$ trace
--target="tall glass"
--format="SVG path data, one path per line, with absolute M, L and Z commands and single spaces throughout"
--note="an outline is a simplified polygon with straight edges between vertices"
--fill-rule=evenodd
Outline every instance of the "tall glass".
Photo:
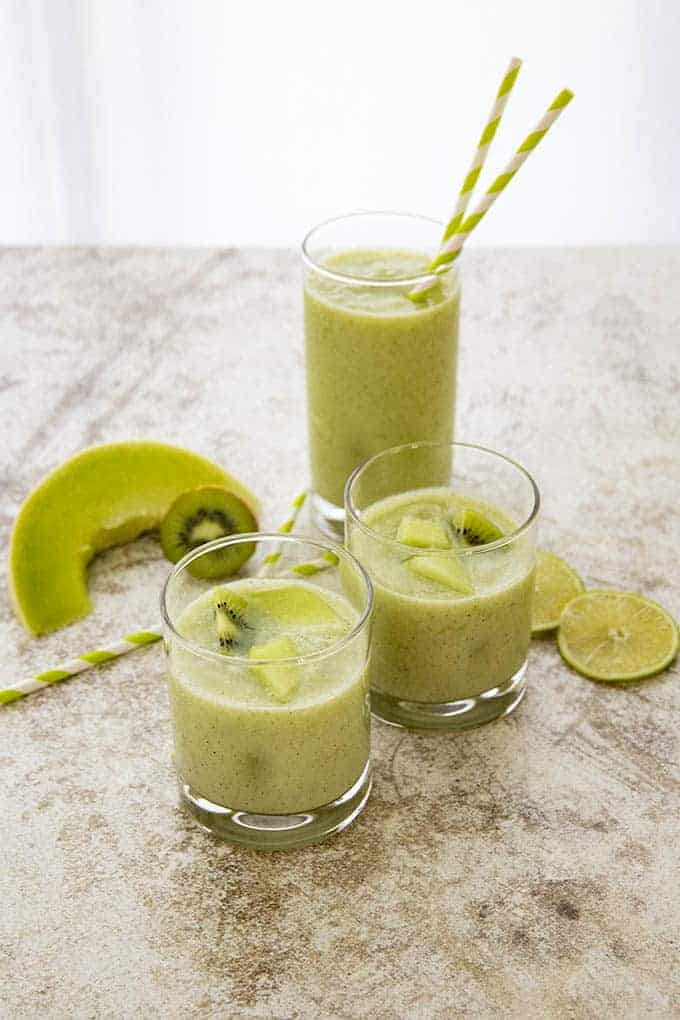
M 219 539 L 190 552 L 171 570 L 161 600 L 176 766 L 182 803 L 208 831 L 228 841 L 261 849 L 289 848 L 321 840 L 347 826 L 362 811 L 370 792 L 369 736 L 370 718 L 366 672 L 373 589 L 363 569 L 348 552 L 334 544 L 282 535 L 248 534 Z M 256 619 L 252 615 L 258 592 L 269 591 L 269 605 L 293 632 L 309 623 L 309 607 L 326 609 L 311 625 L 324 628 L 329 606 L 339 609 L 344 627 L 335 628 L 328 644 L 294 657 L 252 658 L 244 648 L 252 643 Z M 246 635 L 243 652 L 223 654 L 212 634 L 214 615 L 202 610 L 217 582 L 194 578 L 188 569 L 205 555 L 245 543 L 255 552 L 235 575 L 218 584 L 219 589 L 240 598 L 238 623 Z M 267 685 L 295 678 L 295 693 L 283 703 L 272 696 Z M 270 566 L 273 552 L 279 554 L 274 567 Z M 332 627 L 338 618 L 330 612 Z
M 366 569 L 374 585 L 375 603 L 369 680 L 373 712 L 385 721 L 406 726 L 457 729 L 475 726 L 511 712 L 523 698 L 530 637 L 539 493 L 533 480 L 521 465 L 489 449 L 465 444 L 412 443 L 381 452 L 355 471 L 346 485 L 346 545 Z
M 426 266 L 440 246 L 443 224 L 419 216 L 388 212 L 351 214 L 322 223 L 309 233 L 303 243 L 308 422 L 314 513 L 321 529 L 332 534 L 342 534 L 344 484 L 355 467 L 382 449 L 411 440 L 451 441 L 453 437 L 459 314 L 459 281 L 456 269 L 442 275 L 436 287 L 419 303 L 407 297 L 416 284 L 427 278 Z

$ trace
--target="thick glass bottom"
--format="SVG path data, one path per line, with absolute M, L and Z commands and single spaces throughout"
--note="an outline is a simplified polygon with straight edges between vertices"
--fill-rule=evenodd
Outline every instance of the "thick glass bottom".
M 313 523 L 322 533 L 340 542 L 344 542 L 344 529 L 345 513 L 344 508 L 326 500 L 314 492 L 311 499 Z
M 260 850 L 275 850 L 290 849 L 322 841 L 347 827 L 362 811 L 369 797 L 372 782 L 370 761 L 367 761 L 365 768 L 353 786 L 334 801 L 308 811 L 284 815 L 264 815 L 218 805 L 198 795 L 179 777 L 180 801 L 202 827 L 213 835 L 228 842 Z
M 407 701 L 371 689 L 371 710 L 374 715 L 385 722 L 402 727 L 436 729 L 454 731 L 467 729 L 479 726 L 511 713 L 521 701 L 526 691 L 526 672 L 527 661 L 504 685 L 492 688 L 473 697 L 445 703 L 430 703 Z

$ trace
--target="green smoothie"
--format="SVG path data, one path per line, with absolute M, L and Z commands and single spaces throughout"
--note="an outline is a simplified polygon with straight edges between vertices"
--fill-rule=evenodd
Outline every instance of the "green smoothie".
M 525 664 L 530 641 L 534 562 L 533 542 L 520 536 L 511 543 L 495 547 L 492 543 L 516 530 L 514 522 L 497 506 L 455 495 L 448 489 L 421 489 L 383 499 L 364 510 L 362 521 L 371 532 L 365 531 L 353 520 L 348 521 L 348 546 L 370 575 L 375 589 L 372 650 L 369 674 L 370 688 L 404 701 L 440 704 L 472 698 L 507 683 Z
M 355 783 L 366 766 L 369 753 L 369 718 L 365 669 L 366 640 L 355 640 L 337 645 L 356 625 L 358 614 L 347 599 L 300 580 L 248 579 L 220 585 L 201 594 L 183 610 L 176 627 L 179 634 L 210 654 L 202 656 L 175 641 L 169 640 L 169 684 L 177 773 L 194 795 L 218 805 L 261 814 L 285 814 L 314 809 L 335 800 Z
M 398 280 L 424 273 L 429 257 L 416 252 L 355 250 L 329 255 L 322 263 L 329 271 L 347 276 L 347 280 L 310 270 L 305 284 L 305 317 L 308 417 L 313 489 L 324 499 L 340 507 L 346 480 L 357 465 L 379 451 L 396 444 L 418 440 L 451 441 L 453 432 L 458 338 L 459 292 L 456 273 L 447 273 L 423 302 L 415 303 L 406 296 L 412 285 L 399 285 Z

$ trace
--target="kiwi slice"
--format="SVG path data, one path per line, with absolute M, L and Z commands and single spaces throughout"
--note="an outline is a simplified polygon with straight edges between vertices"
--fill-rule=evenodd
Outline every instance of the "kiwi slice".
M 498 540 L 503 537 L 503 532 L 490 520 L 480 512 L 471 508 L 465 508 L 457 513 L 450 519 L 450 523 L 457 537 L 469 546 L 481 546 Z
M 400 522 L 396 537 L 398 542 L 416 547 L 425 548 L 447 549 L 451 547 L 451 536 L 446 522 L 441 520 L 428 520 L 412 516 L 405 516 Z
M 418 576 L 442 585 L 458 593 L 465 595 L 473 594 L 474 588 L 466 568 L 459 557 L 431 556 L 419 556 L 412 557 L 405 563 L 409 570 Z
M 267 689 L 275 699 L 282 703 L 289 702 L 299 686 L 300 680 L 300 672 L 299 667 L 271 662 L 265 665 L 251 667 L 254 675 Z M 297 649 L 295 643 L 288 636 L 281 636 L 270 641 L 265 644 L 251 647 L 248 658 L 255 660 L 264 660 L 287 659 L 297 655 Z
M 160 532 L 161 544 L 165 555 L 173 563 L 178 561 L 189 552 L 214 539 L 234 534 L 257 531 L 257 521 L 251 510 L 238 496 L 219 486 L 205 486 L 182 493 L 172 504 L 161 524 Z M 254 553 L 254 543 L 244 543 L 218 549 L 198 558 L 187 567 L 189 573 L 198 578 L 218 578 L 233 574 Z
M 223 589 L 214 591 L 213 600 L 215 611 L 215 626 L 220 648 L 226 651 L 230 651 L 238 646 L 239 640 L 247 626 L 244 614 L 248 606 L 247 599 Z

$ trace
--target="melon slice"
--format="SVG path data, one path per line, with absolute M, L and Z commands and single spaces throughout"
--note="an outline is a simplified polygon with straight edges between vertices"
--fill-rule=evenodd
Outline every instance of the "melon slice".
M 398 542 L 416 547 L 425 548 L 447 549 L 451 548 L 451 537 L 444 521 L 426 520 L 411 516 L 405 516 L 400 522 L 396 537 Z
M 212 484 L 224 486 L 242 498 L 255 513 L 259 509 L 255 495 L 212 461 L 180 448 L 156 442 L 132 441 L 93 447 L 75 456 L 45 478 L 23 503 L 13 527 L 10 548 L 10 573 L 12 592 L 18 616 L 30 632 L 38 634 L 55 630 L 87 615 L 92 610 L 87 585 L 87 563 L 100 551 L 132 540 L 157 526 L 179 494 L 191 488 Z
M 473 594 L 474 589 L 465 565 L 457 558 L 426 556 L 412 556 L 405 565 L 414 573 L 421 577 L 445 586 L 458 593 L 465 595 Z
M 265 686 L 277 701 L 284 703 L 289 702 L 300 685 L 300 672 L 299 667 L 279 664 L 273 661 L 267 665 L 255 666 L 251 667 L 253 673 L 260 682 Z M 297 655 L 297 649 L 295 644 L 288 636 L 282 636 L 263 645 L 250 647 L 249 658 L 255 660 L 266 659 L 287 659 Z

